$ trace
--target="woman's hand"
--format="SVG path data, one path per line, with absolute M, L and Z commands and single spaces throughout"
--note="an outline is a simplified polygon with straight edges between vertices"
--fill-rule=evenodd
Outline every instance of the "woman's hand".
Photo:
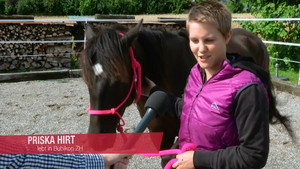
M 194 151 L 187 151 L 181 154 L 179 154 L 175 157 L 179 160 L 173 164 L 172 167 L 178 169 L 194 169 L 194 165 L 193 161 Z
M 149 96 L 151 90 L 156 84 L 148 78 L 146 76 L 145 79 L 146 83 L 144 85 L 143 83 L 142 90 L 142 95 L 145 96 Z

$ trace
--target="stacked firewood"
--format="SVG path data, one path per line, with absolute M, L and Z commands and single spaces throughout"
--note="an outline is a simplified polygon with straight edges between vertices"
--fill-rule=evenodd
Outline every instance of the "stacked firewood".
M 65 25 L 39 24 L 14 24 L 11 23 L 7 24 L 0 24 L 0 41 L 6 41 L 6 43 L 0 43 L 0 71 L 3 72 L 7 71 L 28 70 L 42 69 L 65 68 L 71 68 L 72 46 L 72 42 L 64 43 L 39 43 L 38 41 L 68 41 L 72 40 L 72 35 L 69 27 Z M 23 43 L 19 41 L 28 41 Z M 7 41 L 11 41 L 8 44 Z

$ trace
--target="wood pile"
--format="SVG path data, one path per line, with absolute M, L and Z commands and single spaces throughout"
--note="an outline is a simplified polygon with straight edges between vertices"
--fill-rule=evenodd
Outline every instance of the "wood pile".
M 71 63 L 72 43 L 37 43 L 35 42 L 31 43 L 27 42 L 23 43 L 13 43 L 0 43 L 0 71 L 3 72 L 7 71 L 28 70 L 42 69 L 65 68 L 71 68 Z M 62 25 L 54 25 L 32 24 L 0 24 L 0 41 L 51 41 L 68 40 L 72 40 L 72 34 L 69 27 Z

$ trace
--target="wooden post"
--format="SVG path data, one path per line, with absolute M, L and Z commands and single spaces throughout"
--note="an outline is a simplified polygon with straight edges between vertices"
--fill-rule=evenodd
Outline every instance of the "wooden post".
M 275 64 L 276 70 L 276 77 L 279 78 L 279 64 L 277 63 Z

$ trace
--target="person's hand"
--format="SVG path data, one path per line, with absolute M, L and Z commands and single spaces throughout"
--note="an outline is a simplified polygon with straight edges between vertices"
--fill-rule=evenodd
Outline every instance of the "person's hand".
M 105 169 L 110 169 L 111 166 L 114 165 L 114 169 L 126 169 L 129 162 L 129 159 L 131 159 L 132 155 L 126 154 L 103 154 L 103 156 L 105 164 Z
M 143 83 L 142 90 L 142 95 L 145 96 L 149 96 L 151 90 L 156 84 L 148 78 L 146 76 L 145 79 L 146 83 L 144 85 Z
M 120 161 L 114 164 L 113 167 L 115 169 L 126 169 L 129 163 L 129 158 L 126 157 L 124 158 Z
M 179 160 L 173 164 L 172 167 L 178 169 L 194 169 L 194 165 L 193 161 L 194 151 L 187 151 L 183 153 L 176 156 L 176 158 Z

